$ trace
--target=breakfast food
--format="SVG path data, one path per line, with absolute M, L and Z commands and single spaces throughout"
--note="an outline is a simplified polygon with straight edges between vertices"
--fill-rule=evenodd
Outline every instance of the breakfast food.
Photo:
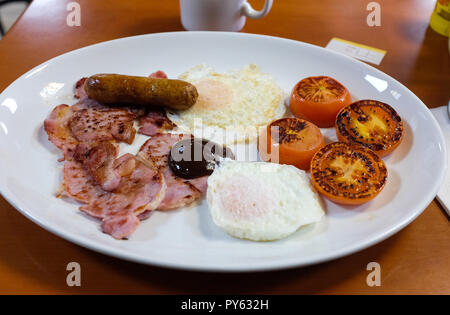
M 131 108 L 123 107 L 118 108 L 108 107 L 88 98 L 82 98 L 79 102 L 72 106 L 62 104 L 55 107 L 49 116 L 44 122 L 44 128 L 48 135 L 49 139 L 56 147 L 62 151 L 64 158 L 62 159 L 72 158 L 78 144 L 83 143 L 95 143 L 101 141 L 116 141 L 128 143 L 132 143 L 136 132 L 133 126 L 134 119 L 138 117 L 139 113 Z
M 133 142 L 136 132 L 133 126 L 133 122 L 137 115 L 131 110 L 127 108 L 113 108 L 107 107 L 89 99 L 83 98 L 73 109 L 75 109 L 69 122 L 69 127 L 74 137 L 80 142 L 104 141 L 113 140 L 130 144 Z
M 66 161 L 64 165 L 63 178 L 64 178 L 59 195 L 71 198 L 83 203 L 80 210 L 94 217 L 102 220 L 102 230 L 118 239 L 127 238 L 136 228 L 141 220 L 147 216 L 141 216 L 146 212 L 154 210 L 166 210 L 179 208 L 190 204 L 199 198 L 206 192 L 207 176 L 203 176 L 192 180 L 187 180 L 176 176 L 168 165 L 168 156 L 173 144 L 183 139 L 191 139 L 190 135 L 157 134 L 147 141 L 141 148 L 136 156 L 128 153 L 116 159 L 117 152 L 110 142 L 103 142 L 92 148 L 85 157 L 87 161 L 80 162 L 76 158 Z M 103 177 L 108 178 L 108 190 L 96 177 Z M 91 162 L 90 154 L 98 155 Z
M 191 133 L 198 138 L 205 138 L 221 144 L 230 144 L 238 142 L 252 141 L 256 140 L 259 127 L 265 126 L 273 120 L 284 116 L 286 109 L 283 103 L 284 99 L 284 93 L 277 85 L 272 77 L 268 74 L 261 73 L 258 67 L 254 65 L 248 65 L 239 70 L 226 73 L 217 73 L 211 68 L 204 65 L 200 65 L 193 68 L 178 77 L 195 85 L 199 94 L 197 102 L 189 109 L 176 112 L 169 111 L 168 116 L 183 132 Z M 197 123 L 202 125 L 197 127 Z
M 170 210 L 189 205 L 190 204 L 201 197 L 202 193 L 206 192 L 207 176 L 205 176 L 189 180 L 181 178 L 175 175 L 169 165 L 169 154 L 173 145 L 184 139 L 190 139 L 192 135 L 186 134 L 157 134 L 145 142 L 140 149 L 138 155 L 146 159 L 152 160 L 165 179 L 167 187 L 164 198 L 158 207 L 158 210 Z
M 296 118 L 284 118 L 275 121 L 268 125 L 267 129 L 263 132 L 258 142 L 260 155 L 263 160 L 275 162 L 282 164 L 288 164 L 293 165 L 302 170 L 309 170 L 312 157 L 324 144 L 324 139 L 318 127 L 308 121 Z
M 184 139 L 174 144 L 171 149 L 169 156 L 169 166 L 176 176 L 186 179 L 193 179 L 209 175 L 211 175 L 217 163 L 224 158 L 229 158 L 234 159 L 234 155 L 230 149 L 224 146 L 202 139 L 191 138 L 189 139 Z
M 393 108 L 387 104 L 378 101 L 370 100 L 360 100 L 342 109 L 338 115 L 336 121 L 336 131 L 339 141 L 356 143 L 366 147 L 376 152 L 381 157 L 388 155 L 401 143 L 403 131 L 403 124 L 401 118 Z
M 387 170 L 380 157 L 392 152 L 401 141 L 403 128 L 401 119 L 389 105 L 375 101 L 359 101 L 347 106 L 351 100 L 348 90 L 331 77 L 310 77 L 299 82 L 292 91 L 290 103 L 291 110 L 296 117 L 284 118 L 283 92 L 270 75 L 261 73 L 255 65 L 248 65 L 239 70 L 221 74 L 204 65 L 200 65 L 182 74 L 179 80 L 169 80 L 164 72 L 158 70 L 146 78 L 111 74 L 102 74 L 80 79 L 75 86 L 77 103 L 71 106 L 64 104 L 56 106 L 43 124 L 48 138 L 63 154 L 63 181 L 58 195 L 81 202 L 79 210 L 100 220 L 102 231 L 118 239 L 128 238 L 142 221 L 146 219 L 156 210 L 166 211 L 191 205 L 206 193 L 208 206 L 214 223 L 232 236 L 257 241 L 277 240 L 293 233 L 301 226 L 320 221 L 324 211 L 319 201 L 318 192 L 334 202 L 345 204 L 360 204 L 374 198 L 383 188 L 387 179 Z M 236 162 L 232 151 L 223 145 L 254 140 L 258 134 L 261 129 L 258 150 L 264 162 Z M 120 144 L 133 144 L 137 133 L 149 137 L 135 154 L 120 154 Z M 322 127 L 336 124 L 337 136 L 341 142 L 324 145 L 324 138 L 315 123 Z M 311 170 L 311 183 L 304 171 Z M 197 123 L 202 124 L 198 135 Z
M 58 160 L 62 161 L 65 159 L 70 159 L 73 155 L 78 142 L 74 137 L 71 132 L 69 125 L 74 109 L 68 105 L 62 104 L 55 107 L 50 114 L 44 121 L 44 129 L 48 136 L 48 140 L 54 144 L 62 153 L 63 157 Z
M 137 227 L 140 220 L 139 216 L 145 212 L 154 210 L 160 203 L 164 196 L 165 188 L 165 184 L 164 179 L 159 172 L 157 168 L 153 166 L 151 161 L 144 161 L 130 154 L 126 154 L 116 161 L 116 168 L 121 176 L 119 186 L 112 192 L 105 192 L 92 178 L 80 162 L 70 161 L 65 162 L 63 173 L 63 182 L 60 195 L 75 199 L 83 204 L 79 209 L 93 217 L 100 219 L 102 230 L 117 239 L 127 238 Z
M 74 97 L 78 99 L 80 99 L 87 96 L 86 92 L 84 88 L 84 84 L 87 78 L 88 77 L 84 77 L 82 78 L 76 82 L 75 87 L 75 93 Z
M 78 99 L 80 99 L 87 96 L 86 90 L 84 89 L 84 85 L 85 81 L 89 78 L 83 77 L 76 82 L 75 87 L 75 93 L 74 97 Z M 149 78 L 160 78 L 167 79 L 168 77 L 166 73 L 160 70 L 159 70 L 149 75 Z
M 143 134 L 148 136 L 152 136 L 156 134 L 161 133 L 174 129 L 176 126 L 167 116 L 165 111 L 161 109 L 152 109 L 143 116 L 139 118 L 139 123 L 140 127 L 137 133 Z
M 344 107 L 350 104 L 352 100 L 349 91 L 343 85 L 333 78 L 326 76 L 319 76 L 315 77 L 309 77 L 302 80 L 296 84 L 291 93 L 290 100 L 290 110 L 294 116 L 308 120 L 320 127 L 330 127 L 334 126 L 337 114 Z
M 90 77 L 84 82 L 84 89 L 88 97 L 102 103 L 109 104 L 118 104 L 123 103 L 125 104 L 159 106 L 178 110 L 187 109 L 194 105 L 198 96 L 197 89 L 191 84 L 185 81 L 151 77 L 144 77 L 130 76 L 115 74 L 98 74 Z
M 83 164 L 86 170 L 92 177 L 96 183 L 100 185 L 103 190 L 108 191 L 113 191 L 119 186 L 121 178 L 120 174 L 117 171 L 114 166 L 115 161 L 119 153 L 119 147 L 110 141 L 104 141 L 97 144 L 83 143 L 76 146 L 74 157 L 75 160 Z
M 207 200 L 211 215 L 214 223 L 223 229 L 229 234 L 235 237 L 257 241 L 267 241 L 281 239 L 293 233 L 301 226 L 317 222 L 321 219 L 324 214 L 316 192 L 312 187 L 305 172 L 298 169 L 293 166 L 262 162 L 241 162 L 226 160 L 219 165 L 208 179 Z
M 325 146 L 316 153 L 311 162 L 311 178 L 314 186 L 320 193 L 329 199 L 337 203 L 352 205 L 362 204 L 374 198 L 385 186 L 387 179 L 387 170 L 384 162 L 380 159 L 376 153 L 360 145 L 352 143 L 335 142 Z
M 159 108 L 144 109 L 131 106 L 109 104 L 105 105 L 89 97 L 82 82 L 87 80 L 82 79 L 77 82 L 75 97 L 80 100 L 72 106 L 64 104 L 56 106 L 44 122 L 44 127 L 49 139 L 64 154 L 60 161 L 64 161 L 63 181 L 58 195 L 78 201 L 82 204 L 79 209 L 93 217 L 100 219 L 102 230 L 117 239 L 128 238 L 139 224 L 139 222 L 149 217 L 152 211 L 170 209 L 186 205 L 199 198 L 206 190 L 207 176 L 190 180 L 183 180 L 173 174 L 167 164 L 171 145 L 183 138 L 190 138 L 190 135 L 181 135 L 159 134 L 174 127 L 173 124 L 167 124 L 168 119 Z M 136 156 L 128 153 L 119 157 L 119 142 L 130 144 L 134 141 L 136 133 L 134 126 L 136 119 L 140 122 L 140 133 L 154 136 L 144 145 Z M 150 76 L 155 80 L 164 80 L 165 74 L 159 71 Z

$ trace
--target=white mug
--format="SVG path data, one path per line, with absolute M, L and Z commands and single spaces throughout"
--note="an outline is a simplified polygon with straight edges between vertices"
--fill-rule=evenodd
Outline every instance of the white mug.
M 181 20 L 183 27 L 188 30 L 236 31 L 240 31 L 243 27 L 246 21 L 246 16 L 255 19 L 259 19 L 268 14 L 273 4 L 273 0 L 265 0 L 265 4 L 263 9 L 259 11 L 254 10 L 246 0 L 180 0 Z

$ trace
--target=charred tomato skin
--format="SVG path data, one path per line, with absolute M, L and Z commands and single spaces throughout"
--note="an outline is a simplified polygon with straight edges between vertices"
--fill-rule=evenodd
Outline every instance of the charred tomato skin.
M 334 125 L 338 112 L 344 107 L 350 104 L 352 100 L 350 93 L 342 84 L 333 78 L 326 76 L 317 76 L 305 78 L 298 82 L 293 89 L 290 96 L 290 110 L 295 117 L 304 119 L 309 121 L 320 127 L 331 127 Z
M 349 142 L 359 144 L 368 148 L 375 152 L 380 158 L 388 155 L 394 151 L 400 144 L 403 138 L 404 126 L 401 118 L 395 110 L 389 105 L 379 101 L 373 100 L 361 100 L 351 104 L 340 111 L 336 118 L 335 128 L 338 140 L 342 142 Z M 370 126 L 366 128 L 363 125 L 372 118 L 375 114 L 378 124 L 383 124 L 384 131 L 380 133 L 377 127 Z M 366 132 L 361 132 L 361 127 L 355 127 L 355 123 L 364 127 Z
M 319 193 L 332 201 L 336 203 L 348 205 L 359 205 L 369 201 L 376 197 L 383 189 L 387 181 L 387 169 L 384 163 L 375 152 L 360 145 L 351 143 L 335 142 L 324 146 L 316 153 L 311 161 L 311 178 L 313 185 Z
M 276 163 L 292 165 L 303 170 L 309 170 L 312 157 L 324 144 L 324 140 L 319 128 L 312 123 L 303 119 L 293 118 L 284 118 L 274 121 L 265 128 L 258 144 L 258 148 L 261 158 L 265 161 L 276 162 Z M 265 148 L 261 149 L 261 138 Z M 278 130 L 272 128 L 277 126 Z M 273 133 L 277 131 L 276 135 Z

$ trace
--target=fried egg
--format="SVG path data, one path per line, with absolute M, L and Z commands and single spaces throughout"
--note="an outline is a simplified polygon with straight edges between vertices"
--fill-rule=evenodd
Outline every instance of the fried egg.
M 221 162 L 208 179 L 207 198 L 210 213 L 215 224 L 232 236 L 255 241 L 269 241 L 283 238 L 295 232 L 299 227 L 317 222 L 325 215 L 317 193 L 311 185 L 306 173 L 293 166 L 262 162 L 239 162 L 231 160 L 226 160 Z
M 265 126 L 274 120 L 283 117 L 286 111 L 284 103 L 284 92 L 277 85 L 272 77 L 268 74 L 261 73 L 260 69 L 255 65 L 246 65 L 241 69 L 222 74 L 215 72 L 213 68 L 203 65 L 199 65 L 180 75 L 179 79 L 189 82 L 196 86 L 199 96 L 195 105 L 186 110 L 174 112 L 168 112 L 168 116 L 178 127 L 180 132 L 191 133 L 198 137 L 205 138 L 223 144 L 230 144 L 256 140 L 258 128 Z

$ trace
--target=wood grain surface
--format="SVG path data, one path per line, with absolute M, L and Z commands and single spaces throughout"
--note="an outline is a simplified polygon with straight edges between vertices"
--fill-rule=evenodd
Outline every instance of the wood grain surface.
M 191 294 L 207 293 L 280 294 L 316 293 L 325 294 L 450 294 L 450 221 L 437 202 L 433 201 L 421 215 L 405 229 L 380 244 L 350 256 L 311 267 L 261 273 L 225 274 L 178 271 L 136 264 L 105 256 L 74 245 L 46 231 L 28 220 L 0 197 L 0 294 L 50 294 L 106 293 Z M 368 0 L 339 1 L 335 0 L 276 0 L 268 16 L 260 20 L 248 20 L 243 32 L 273 35 L 325 46 L 333 36 L 386 50 L 387 54 L 378 69 L 387 73 L 408 87 L 431 108 L 446 105 L 450 96 L 450 73 L 448 39 L 432 31 L 427 25 L 435 2 L 430 0 L 390 0 L 378 1 L 381 5 L 381 27 L 369 27 L 366 23 Z M 77 0 L 81 7 L 81 27 L 69 27 L 66 23 L 68 0 L 35 0 L 0 43 L 0 92 L 22 74 L 48 59 L 77 48 L 112 39 L 141 34 L 183 30 L 180 22 L 178 1 L 140 0 Z M 72 261 L 80 263 L 82 270 L 82 287 L 67 287 L 66 282 L 66 265 Z M 373 261 L 381 265 L 381 287 L 370 287 L 366 285 L 367 264 Z M 250 0 L 255 7 L 262 8 L 263 0 Z

